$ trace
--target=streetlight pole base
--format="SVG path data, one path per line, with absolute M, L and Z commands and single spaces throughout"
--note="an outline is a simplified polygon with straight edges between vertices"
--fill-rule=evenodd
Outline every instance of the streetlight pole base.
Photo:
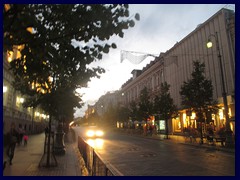
M 65 134 L 63 130 L 63 123 L 59 123 L 58 128 L 56 134 L 56 143 L 54 149 L 54 154 L 59 155 L 65 155 L 66 149 L 65 150 L 64 138 Z
M 235 144 L 233 136 L 231 130 L 230 132 L 226 132 L 226 136 L 225 147 L 230 148 L 235 148 Z

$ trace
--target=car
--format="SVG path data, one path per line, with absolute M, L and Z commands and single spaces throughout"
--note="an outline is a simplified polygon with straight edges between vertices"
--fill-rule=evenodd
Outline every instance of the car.
M 99 138 L 104 136 L 104 131 L 100 128 L 96 126 L 88 126 L 90 127 L 86 127 L 85 136 L 89 138 Z

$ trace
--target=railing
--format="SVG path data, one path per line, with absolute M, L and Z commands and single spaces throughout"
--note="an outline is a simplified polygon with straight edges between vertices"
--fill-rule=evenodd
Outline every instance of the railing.
M 123 174 L 121 173 L 109 163 L 104 162 L 103 160 L 97 152 L 95 152 L 94 148 L 89 145 L 80 137 L 78 137 L 78 148 L 84 160 L 85 164 L 86 167 L 90 176 L 123 176 Z

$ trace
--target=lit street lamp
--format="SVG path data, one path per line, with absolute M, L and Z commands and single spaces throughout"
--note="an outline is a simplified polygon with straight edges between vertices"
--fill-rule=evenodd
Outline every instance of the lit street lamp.
M 212 43 L 210 38 L 213 37 L 215 38 L 216 42 L 216 47 L 219 61 L 220 67 L 221 82 L 222 86 L 222 92 L 224 107 L 224 113 L 226 120 L 226 145 L 233 143 L 232 141 L 232 137 L 231 133 L 229 117 L 228 113 L 228 109 L 227 96 L 226 92 L 224 79 L 223 68 L 221 56 L 220 50 L 218 37 L 218 33 L 216 31 L 215 34 L 211 34 L 208 36 L 208 40 L 207 47 L 210 48 L 213 46 L 213 43 Z
M 3 86 L 3 93 L 6 93 L 8 89 L 7 86 Z
M 103 110 L 104 106 L 102 104 L 101 106 L 101 116 L 103 116 Z
M 24 98 L 20 98 L 19 101 L 22 105 L 24 101 Z

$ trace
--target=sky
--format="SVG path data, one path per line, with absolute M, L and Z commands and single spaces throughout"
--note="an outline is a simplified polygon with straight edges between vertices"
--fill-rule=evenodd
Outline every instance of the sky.
M 102 74 L 100 79 L 96 78 L 92 78 L 87 88 L 77 89 L 77 92 L 81 93 L 84 106 L 80 109 L 76 109 L 74 116 L 75 118 L 79 117 L 83 117 L 88 105 L 94 105 L 100 97 L 110 91 L 120 90 L 123 84 L 132 77 L 131 70 L 138 69 L 140 70 L 154 59 L 154 57 L 150 56 L 137 65 L 132 63 L 126 59 L 121 64 L 121 50 L 135 52 L 157 55 L 158 56 L 161 52 L 165 52 L 174 46 L 174 44 L 180 41 L 195 29 L 199 24 L 203 23 L 222 8 L 227 8 L 235 11 L 235 5 L 231 4 L 156 4 L 129 4 L 129 8 L 130 16 L 136 13 L 140 13 L 140 21 L 135 21 L 135 26 L 124 31 L 124 37 L 122 38 L 113 37 L 111 40 L 117 45 L 117 49 L 111 49 L 108 54 L 105 54 L 101 60 L 90 64 L 91 67 L 100 66 L 107 71 L 103 74 Z

